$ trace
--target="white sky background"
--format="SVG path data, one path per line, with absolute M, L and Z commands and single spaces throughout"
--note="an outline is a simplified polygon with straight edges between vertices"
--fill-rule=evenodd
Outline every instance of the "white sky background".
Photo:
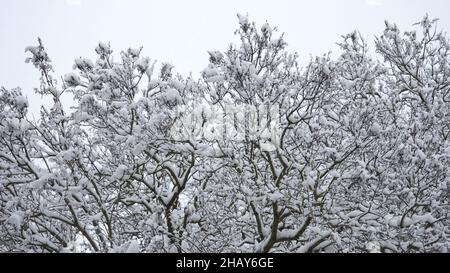
M 37 113 L 42 100 L 33 93 L 33 87 L 39 86 L 39 74 L 32 65 L 23 63 L 26 57 L 23 49 L 29 45 L 37 45 L 36 37 L 40 36 L 51 59 L 58 78 L 71 71 L 74 58 L 82 56 L 95 60 L 95 48 L 99 41 L 110 42 L 113 50 L 117 53 L 130 47 L 144 47 L 143 56 L 147 56 L 160 62 L 171 62 L 175 67 L 175 71 L 187 76 L 191 71 L 195 77 L 208 63 L 208 50 L 225 50 L 229 43 L 236 41 L 234 31 L 238 25 L 236 13 L 249 14 L 250 20 L 255 21 L 259 27 L 267 20 L 271 26 L 278 26 L 280 32 L 285 32 L 285 37 L 290 51 L 299 53 L 301 63 L 306 63 L 310 56 L 322 55 L 330 50 L 336 51 L 336 42 L 340 42 L 340 36 L 357 29 L 369 40 L 383 32 L 385 19 L 397 23 L 401 30 L 410 30 L 413 23 L 417 22 L 427 13 L 433 18 L 440 18 L 439 26 L 446 31 L 450 31 L 450 1 L 446 0 L 294 0 L 225 0 L 219 1 L 207 0 L 31 0 L 0 0 L 0 85 L 9 88 L 20 86 L 31 104 L 32 112 Z

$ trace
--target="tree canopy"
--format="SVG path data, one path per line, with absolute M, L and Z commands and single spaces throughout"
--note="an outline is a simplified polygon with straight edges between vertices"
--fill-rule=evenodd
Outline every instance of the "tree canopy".
M 50 108 L 41 107 L 39 120 L 32 120 L 26 115 L 30 104 L 20 88 L 0 90 L 0 252 L 418 252 L 448 252 L 450 247 L 450 44 L 447 35 L 437 28 L 437 21 L 426 16 L 409 31 L 403 32 L 394 24 L 387 22 L 384 32 L 375 39 L 376 56 L 372 57 L 367 43 L 358 31 L 342 36 L 338 58 L 332 58 L 330 54 L 312 58 L 306 66 L 300 68 L 297 55 L 288 52 L 283 35 L 267 23 L 258 26 L 243 15 L 238 15 L 239 25 L 235 33 L 240 42 L 224 52 L 209 51 L 210 59 L 199 80 L 174 74 L 172 64 L 162 63 L 158 72 L 154 61 L 141 55 L 141 48 L 121 51 L 119 60 L 114 59 L 111 45 L 101 42 L 95 49 L 97 60 L 75 58 L 74 71 L 57 80 L 51 61 L 40 38 L 37 46 L 26 47 L 27 60 L 40 71 L 40 86 L 34 91 L 54 102 Z M 77 105 L 67 110 L 60 98 L 70 94 Z

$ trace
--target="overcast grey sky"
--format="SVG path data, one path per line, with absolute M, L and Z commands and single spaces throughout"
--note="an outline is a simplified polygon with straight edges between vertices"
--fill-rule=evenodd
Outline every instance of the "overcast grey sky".
M 450 1 L 446 0 L 294 0 L 225 0 L 219 1 L 205 0 L 28 0 L 0 0 L 0 85 L 9 88 L 21 86 L 23 91 L 32 103 L 38 104 L 39 97 L 33 95 L 32 88 L 38 86 L 39 75 L 31 65 L 23 63 L 25 58 L 24 48 L 29 45 L 35 45 L 37 36 L 41 37 L 54 65 L 57 75 L 63 75 L 71 71 L 74 59 L 81 56 L 95 58 L 94 49 L 99 41 L 111 42 L 111 46 L 116 53 L 131 47 L 144 46 L 143 54 L 160 62 L 171 62 L 175 67 L 175 71 L 185 75 L 192 71 L 195 75 L 207 65 L 207 50 L 224 50 L 230 42 L 234 41 L 234 31 L 238 25 L 236 13 L 249 14 L 250 19 L 255 21 L 260 25 L 267 20 L 271 26 L 278 26 L 289 44 L 289 50 L 298 52 L 303 63 L 312 55 L 321 55 L 327 51 L 336 49 L 335 43 L 339 41 L 341 35 L 357 29 L 368 39 L 373 40 L 373 36 L 383 33 L 385 19 L 397 23 L 402 30 L 411 29 L 411 25 L 419 20 L 427 13 L 434 18 L 440 18 L 440 27 L 446 31 L 450 30 Z

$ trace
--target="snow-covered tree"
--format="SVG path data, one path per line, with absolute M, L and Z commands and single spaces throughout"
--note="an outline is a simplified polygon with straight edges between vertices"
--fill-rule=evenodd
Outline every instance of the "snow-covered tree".
M 445 34 L 437 29 L 437 21 L 426 17 L 416 25 L 417 30 L 401 33 L 396 25 L 386 22 L 386 29 L 374 42 L 379 59 L 371 57 L 369 45 L 357 31 L 341 37 L 339 56 L 334 60 L 329 53 L 312 59 L 301 68 L 297 56 L 288 52 L 283 35 L 267 23 L 259 27 L 243 15 L 238 15 L 239 26 L 235 33 L 240 42 L 224 52 L 210 51 L 209 63 L 198 80 L 175 75 L 171 64 L 159 64 L 141 55 L 142 48 L 126 50 L 115 56 L 109 44 L 99 43 L 95 50 L 98 56 L 95 61 L 82 58 L 75 59 L 74 71 L 57 80 L 49 57 L 40 38 L 37 46 L 26 47 L 30 57 L 26 59 L 40 71 L 42 81 L 35 92 L 53 101 L 51 108 L 42 107 L 38 120 L 30 119 L 27 113 L 29 102 L 20 89 L 0 89 L 0 251 L 37 252 L 384 252 L 448 252 L 450 248 L 450 44 Z M 72 96 L 76 106 L 68 110 L 61 101 L 61 96 Z

